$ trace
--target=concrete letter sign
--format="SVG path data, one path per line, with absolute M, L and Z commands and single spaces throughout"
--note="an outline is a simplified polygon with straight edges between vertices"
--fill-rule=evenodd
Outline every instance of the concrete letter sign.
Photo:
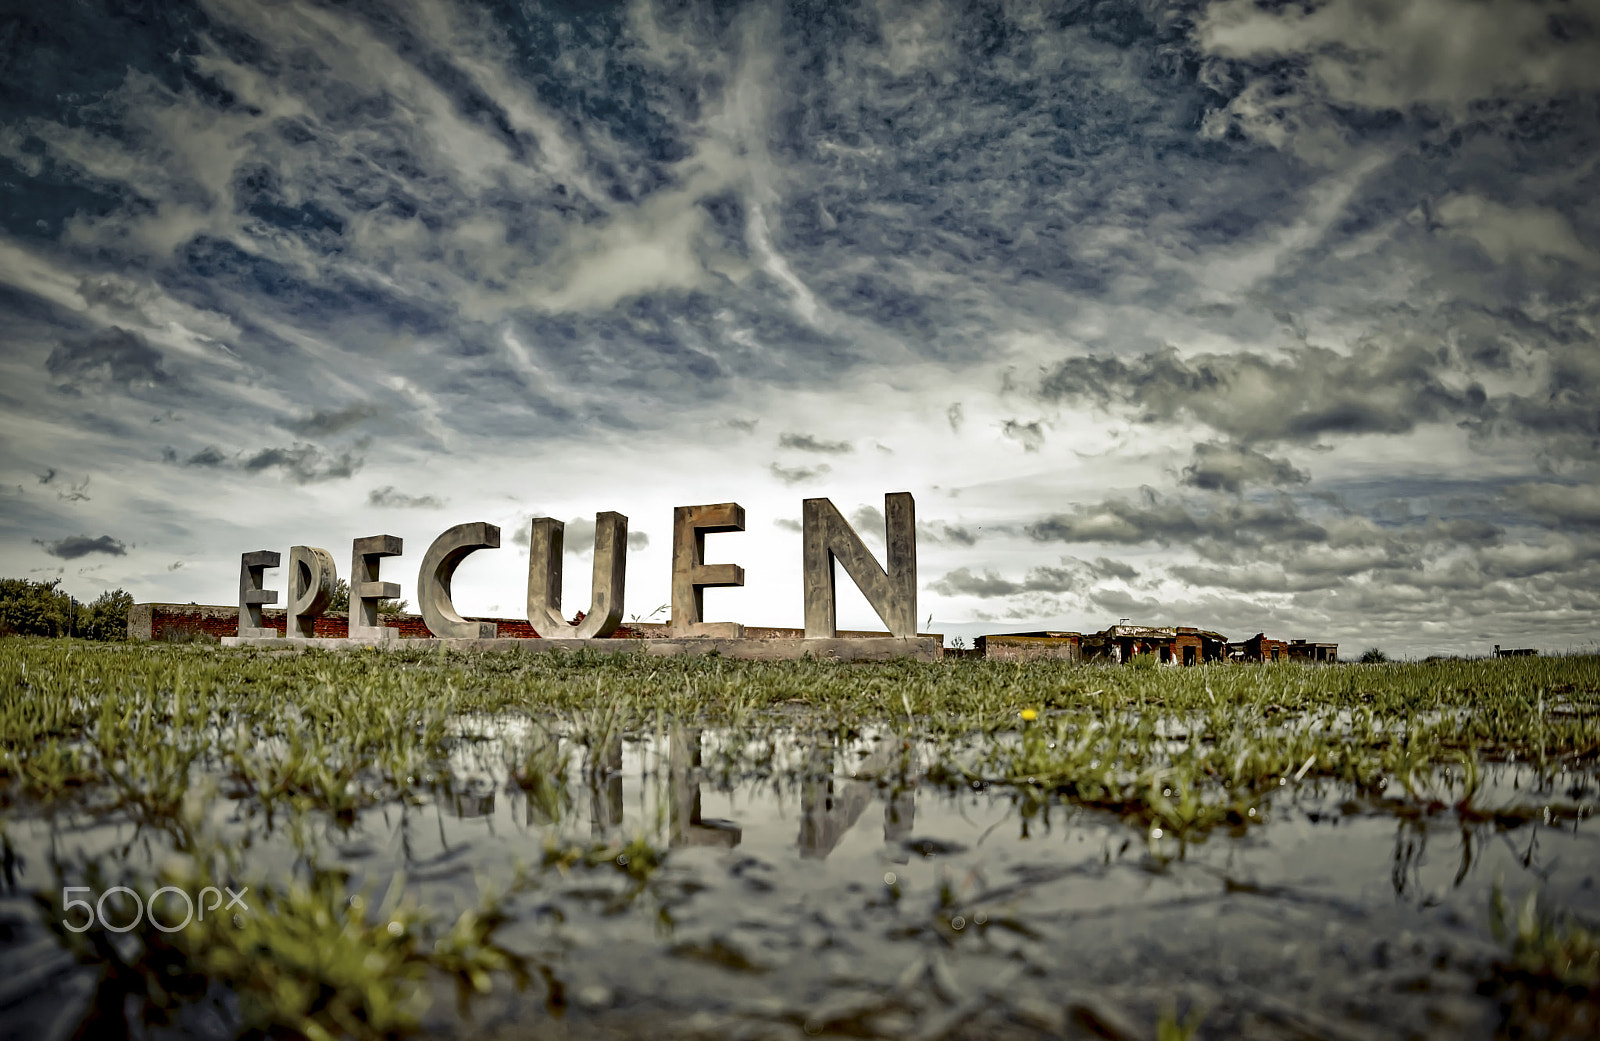
M 527 615 L 535 640 L 516 622 L 513 636 L 494 623 L 464 618 L 452 600 L 453 578 L 462 561 L 475 550 L 501 547 L 501 529 L 484 521 L 457 525 L 437 536 L 424 555 L 418 577 L 417 609 L 435 642 L 470 641 L 480 651 L 538 652 L 582 648 L 598 653 L 636 653 L 648 655 L 716 655 L 749 660 L 783 660 L 805 656 L 845 661 L 940 658 L 939 637 L 917 635 L 916 509 L 910 492 L 885 495 L 887 555 L 882 565 L 828 498 L 803 501 L 804 636 L 765 628 L 755 637 L 738 623 L 705 621 L 704 590 L 745 585 L 745 570 L 736 563 L 706 563 L 706 535 L 745 531 L 745 509 L 734 501 L 674 508 L 670 621 L 666 627 L 645 626 L 645 634 L 619 628 L 623 619 L 629 518 L 617 512 L 596 513 L 590 603 L 574 625 L 567 622 L 561 607 L 565 549 L 563 522 L 545 516 L 531 520 L 526 597 Z M 324 612 L 337 581 L 333 560 L 321 549 L 295 545 L 289 552 L 289 648 L 399 646 L 400 626 L 413 633 L 414 621 L 380 625 L 379 602 L 399 596 L 401 586 L 378 578 L 382 558 L 402 553 L 402 539 L 388 534 L 354 539 L 350 579 L 349 639 L 313 639 L 316 619 Z M 223 638 L 226 646 L 248 646 L 279 634 L 262 624 L 262 605 L 277 602 L 277 594 L 263 588 L 262 572 L 280 563 L 277 552 L 243 553 L 240 577 L 240 635 Z M 837 564 L 841 564 L 890 631 L 840 637 L 837 628 Z M 679 815 L 692 830 L 698 824 L 692 805 Z
M 326 550 L 305 546 L 295 546 L 290 549 L 289 575 L 288 634 L 293 637 L 314 638 L 315 620 L 323 614 L 333 596 L 337 582 L 336 568 L 332 557 Z
M 261 605 L 275 603 L 277 599 L 277 591 L 264 589 L 264 569 L 279 567 L 281 558 L 279 552 L 264 550 L 243 553 L 241 557 L 239 615 L 238 636 L 243 637 L 270 638 L 278 636 L 277 629 L 263 626 Z
M 398 597 L 400 592 L 398 584 L 378 580 L 381 557 L 401 555 L 404 540 L 392 535 L 379 535 L 355 539 L 349 587 L 349 635 L 351 639 L 384 640 L 398 639 L 400 631 L 391 627 L 383 627 L 378 624 L 378 604 L 381 599 Z
M 883 569 L 831 501 L 825 498 L 804 499 L 802 522 L 805 638 L 833 638 L 837 635 L 834 561 L 839 561 L 895 638 L 916 638 L 916 595 L 917 591 L 914 505 L 911 493 L 890 493 L 885 496 L 888 571 Z
M 496 525 L 480 522 L 455 525 L 437 537 L 425 554 L 418 577 L 417 593 L 420 612 L 429 631 L 438 638 L 475 639 L 493 639 L 498 627 L 493 623 L 469 621 L 456 611 L 451 598 L 451 582 L 456 568 L 467 555 L 479 549 L 500 547 L 500 531 Z
M 736 587 L 744 585 L 744 570 L 736 564 L 704 564 L 705 538 L 706 533 L 743 531 L 745 527 L 744 509 L 735 502 L 710 505 L 676 507 L 674 511 L 674 540 L 673 547 L 670 632 L 673 637 L 705 637 L 744 638 L 744 626 L 732 622 L 706 623 L 703 617 L 703 590 L 707 587 Z
M 591 604 L 585 617 L 575 626 L 566 623 L 561 611 L 564 523 L 551 518 L 534 518 L 531 525 L 527 601 L 527 619 L 541 638 L 599 638 L 609 636 L 620 625 L 623 609 L 628 519 L 619 513 L 603 512 L 596 515 Z

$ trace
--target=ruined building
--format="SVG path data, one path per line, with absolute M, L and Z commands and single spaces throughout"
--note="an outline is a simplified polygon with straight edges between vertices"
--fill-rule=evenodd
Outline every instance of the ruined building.
M 975 641 L 979 656 L 1004 660 L 1050 659 L 1093 662 L 1127 663 L 1144 654 L 1151 655 L 1157 663 L 1169 665 L 1193 665 L 1208 662 L 1337 662 L 1337 644 L 1276 640 L 1259 633 L 1244 641 L 1230 643 L 1222 633 L 1188 626 L 1150 626 L 1119 623 L 1099 632 L 1088 634 L 1060 631 L 1038 631 L 981 636 Z

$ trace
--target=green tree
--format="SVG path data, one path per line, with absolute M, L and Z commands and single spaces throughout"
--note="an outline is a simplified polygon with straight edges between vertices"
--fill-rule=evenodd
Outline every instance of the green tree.
M 349 609 L 349 585 L 345 579 L 338 579 L 327 610 L 348 613 Z M 408 612 L 408 600 L 383 598 L 379 603 L 379 614 L 387 616 L 402 614 Z
M 80 610 L 76 633 L 88 639 L 106 641 L 121 641 L 127 638 L 128 615 L 133 605 L 133 595 L 118 587 L 118 589 L 104 592 L 94 601 Z
M 1388 655 L 1382 650 L 1376 647 L 1371 647 L 1364 651 L 1359 659 L 1359 663 L 1384 663 L 1390 660 Z
M 61 580 L 55 579 L 48 582 L 8 578 L 0 580 L 0 634 L 58 636 L 66 634 L 71 627 L 73 608 L 71 597 L 57 588 Z

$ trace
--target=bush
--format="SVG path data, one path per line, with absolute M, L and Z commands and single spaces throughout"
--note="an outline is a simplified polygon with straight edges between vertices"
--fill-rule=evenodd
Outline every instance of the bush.
M 1358 660 L 1361 663 L 1384 663 L 1390 660 L 1388 655 L 1379 648 L 1373 647 L 1364 651 Z

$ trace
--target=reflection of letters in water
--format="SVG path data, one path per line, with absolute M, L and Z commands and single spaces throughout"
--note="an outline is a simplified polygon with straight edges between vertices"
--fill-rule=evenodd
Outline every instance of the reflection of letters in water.
M 669 769 L 671 796 L 671 847 L 702 846 L 733 848 L 742 841 L 742 828 L 728 820 L 702 818 L 699 773 L 701 760 L 700 730 L 674 731 L 670 741 Z
M 699 770 L 702 762 L 700 730 L 674 731 L 670 739 L 667 775 L 672 847 L 695 846 L 733 848 L 742 841 L 742 829 L 733 821 L 702 817 Z M 610 740 L 597 756 L 592 753 L 584 768 L 585 786 L 589 795 L 591 832 L 597 838 L 624 824 L 623 745 L 621 736 Z
M 885 856 L 894 863 L 906 863 L 913 848 L 916 789 L 912 777 L 910 743 L 887 738 L 858 763 L 853 778 L 833 777 L 834 748 L 820 745 L 813 749 L 810 779 L 802 782 L 798 850 L 803 859 L 827 858 L 877 799 L 884 799 L 882 834 Z M 695 728 L 675 728 L 668 739 L 666 770 L 670 847 L 733 848 L 742 844 L 743 828 L 734 820 L 704 817 L 702 810 L 702 732 Z M 615 734 L 600 747 L 590 749 L 582 768 L 583 786 L 589 799 L 591 834 L 602 839 L 625 824 L 623 739 Z M 493 794 L 460 793 L 451 806 L 455 816 L 466 818 L 493 814 L 496 799 Z M 549 824 L 557 818 L 535 813 L 530 799 L 528 821 Z
M 596 757 L 592 752 L 584 770 L 591 804 L 591 833 L 597 837 L 622 824 L 624 813 L 622 766 L 623 762 L 621 735 L 616 735 Z
M 447 806 L 453 811 L 453 816 L 462 819 L 489 817 L 494 814 L 496 803 L 496 792 L 490 791 L 486 793 L 466 792 L 456 792 Z
M 879 790 L 875 780 L 852 780 L 839 783 L 831 775 L 807 781 L 802 786 L 800 827 L 798 844 L 802 858 L 825 859 L 833 850 L 876 798 Z M 893 789 L 885 806 L 883 832 L 884 842 L 897 862 L 906 862 L 904 844 L 914 825 L 914 787 Z M 857 774 L 872 777 L 885 772 L 894 762 L 901 749 L 899 742 L 885 741 L 855 769 Z M 831 750 L 817 749 L 818 757 L 831 757 Z
M 910 492 L 885 495 L 887 567 L 880 566 L 856 532 L 827 498 L 806 499 L 802 505 L 802 544 L 804 631 L 806 639 L 836 639 L 836 564 L 852 579 L 894 638 L 916 638 L 917 580 L 914 503 Z M 560 610 L 565 525 L 550 517 L 531 521 L 526 618 L 541 638 L 602 639 L 615 631 L 622 620 L 628 533 L 626 516 L 606 511 L 596 515 L 591 602 L 579 623 L 567 623 Z M 744 531 L 745 512 L 737 502 L 675 508 L 674 521 L 671 634 L 676 637 L 742 638 L 744 628 L 737 623 L 704 621 L 703 590 L 744 585 L 744 570 L 736 564 L 705 564 L 705 535 Z M 472 552 L 499 547 L 499 528 L 483 521 L 450 527 L 433 542 L 423 560 L 416 592 L 423 621 L 435 638 L 493 639 L 495 624 L 467 620 L 456 611 L 451 598 L 451 580 L 458 565 Z M 400 555 L 403 544 L 398 536 L 380 535 L 353 540 L 348 637 L 359 640 L 393 640 L 399 630 L 379 624 L 379 601 L 400 598 L 400 585 L 379 579 L 381 557 Z M 314 547 L 293 547 L 291 585 L 293 617 L 290 636 L 309 637 L 330 599 L 336 576 L 330 554 Z M 276 602 L 277 593 L 263 588 L 263 571 L 280 565 L 278 552 L 256 551 L 241 555 L 239 637 L 277 636 L 261 619 L 261 605 Z

